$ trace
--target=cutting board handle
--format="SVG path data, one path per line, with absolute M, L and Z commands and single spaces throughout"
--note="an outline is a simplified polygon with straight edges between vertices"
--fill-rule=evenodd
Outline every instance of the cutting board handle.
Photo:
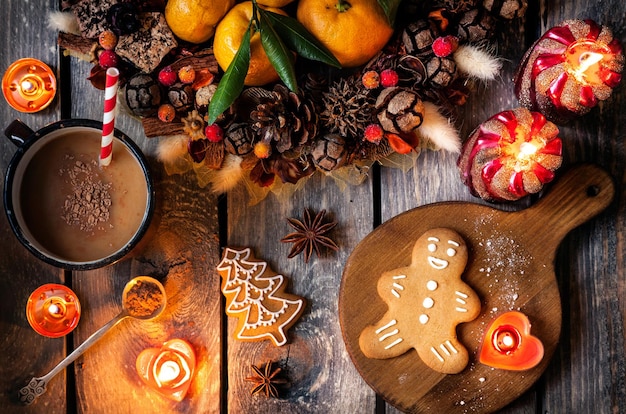
M 536 231 L 553 238 L 554 242 L 558 244 L 568 232 L 590 219 L 605 209 L 613 199 L 615 191 L 613 179 L 604 169 L 592 164 L 582 164 L 573 167 L 557 180 L 547 194 L 534 205 L 527 209 L 519 212 L 521 222 L 530 227 L 529 235 Z

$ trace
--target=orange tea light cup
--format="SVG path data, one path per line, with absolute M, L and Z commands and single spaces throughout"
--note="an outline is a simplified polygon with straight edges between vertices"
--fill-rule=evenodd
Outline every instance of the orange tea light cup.
M 39 111 L 47 107 L 52 101 L 56 92 L 56 79 L 51 69 L 45 63 L 33 58 L 24 58 L 18 60 L 11 64 L 5 73 L 2 80 L 2 90 L 5 98 L 11 107 L 21 112 L 30 113 Z
M 29 323 L 34 330 L 41 335 L 53 338 L 64 336 L 73 330 L 78 324 L 80 317 L 80 304 L 74 292 L 70 289 L 63 285 L 57 284 L 45 284 L 33 291 L 27 302 L 26 309 L 26 313 Z

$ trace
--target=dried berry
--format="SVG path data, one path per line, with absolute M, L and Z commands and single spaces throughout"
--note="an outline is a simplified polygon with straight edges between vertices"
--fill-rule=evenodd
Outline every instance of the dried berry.
M 439 57 L 446 57 L 455 51 L 458 47 L 458 39 L 454 36 L 449 35 L 447 36 L 439 37 L 435 39 L 432 46 L 434 54 Z
M 98 39 L 100 45 L 103 49 L 108 50 L 114 50 L 116 46 L 118 41 L 118 37 L 113 31 L 109 30 L 104 30 L 106 31 L 101 32 Z
M 262 141 L 258 142 L 254 145 L 254 150 L 253 150 L 256 157 L 260 159 L 264 159 L 268 158 L 271 154 L 272 150 L 271 146 L 268 142 Z
M 380 84 L 384 87 L 386 88 L 396 86 L 399 80 L 399 77 L 396 71 L 392 69 L 387 69 L 383 71 L 382 71 L 380 75 Z
M 384 133 L 383 129 L 382 128 L 379 124 L 371 124 L 366 127 L 364 134 L 364 138 L 368 141 L 374 143 L 379 143 L 383 137 Z
M 100 53 L 99 58 L 99 65 L 104 68 L 116 67 L 119 63 L 119 59 L 116 53 L 111 50 L 104 50 Z
M 363 86 L 368 89 L 375 89 L 379 87 L 380 85 L 380 76 L 377 72 L 373 70 L 369 70 L 363 74 L 362 79 Z
M 224 136 L 223 130 L 219 125 L 214 123 L 215 124 L 208 125 L 205 129 L 205 134 L 208 140 L 215 143 L 220 142 L 223 140 Z
M 168 123 L 173 121 L 175 117 L 176 113 L 176 111 L 174 107 L 170 104 L 163 104 L 159 107 L 158 112 L 158 118 L 163 122 L 164 122 Z
M 166 66 L 159 71 L 158 78 L 159 82 L 163 85 L 167 87 L 171 86 L 176 83 L 177 79 L 177 75 L 175 71 L 170 67 L 172 66 Z
M 185 84 L 192 84 L 194 81 L 196 76 L 195 71 L 192 67 L 188 65 L 181 68 L 178 72 L 178 77 L 181 82 Z

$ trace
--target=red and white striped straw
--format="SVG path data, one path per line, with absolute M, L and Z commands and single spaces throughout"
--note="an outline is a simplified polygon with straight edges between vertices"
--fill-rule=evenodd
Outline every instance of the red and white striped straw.
M 111 163 L 113 147 L 113 142 L 117 94 L 119 75 L 119 70 L 113 67 L 107 69 L 106 76 L 104 110 L 100 156 L 100 166 L 107 166 Z

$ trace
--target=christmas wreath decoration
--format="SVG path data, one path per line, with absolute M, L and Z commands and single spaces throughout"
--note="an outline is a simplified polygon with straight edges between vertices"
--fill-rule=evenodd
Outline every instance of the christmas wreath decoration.
M 158 155 L 168 173 L 196 172 L 200 187 L 209 186 L 219 194 L 244 183 L 259 200 L 269 192 L 291 192 L 314 173 L 327 174 L 342 183 L 359 184 L 374 162 L 409 169 L 422 149 L 440 149 L 458 153 L 462 144 L 453 120 L 468 98 L 470 89 L 475 82 L 493 80 L 499 72 L 502 63 L 493 53 L 492 39 L 498 24 L 524 15 L 526 0 L 438 0 L 427 2 L 411 0 L 378 0 L 377 4 L 393 31 L 386 45 L 362 66 L 341 69 L 333 54 L 296 19 L 298 1 L 287 4 L 279 15 L 254 2 L 250 27 L 230 65 L 223 70 L 214 56 L 212 39 L 196 44 L 182 40 L 169 28 L 164 12 L 166 5 L 163 0 L 127 1 L 123 0 L 77 1 L 67 0 L 62 11 L 51 15 L 51 23 L 59 29 L 59 44 L 70 54 L 93 63 L 89 80 L 97 88 L 104 89 L 105 69 L 114 65 L 121 71 L 119 100 L 129 112 L 140 119 L 147 137 L 159 138 Z M 245 85 L 244 80 L 250 61 L 250 39 L 257 34 L 280 80 L 271 84 L 252 86 Z M 337 0 L 337 7 L 346 1 Z

